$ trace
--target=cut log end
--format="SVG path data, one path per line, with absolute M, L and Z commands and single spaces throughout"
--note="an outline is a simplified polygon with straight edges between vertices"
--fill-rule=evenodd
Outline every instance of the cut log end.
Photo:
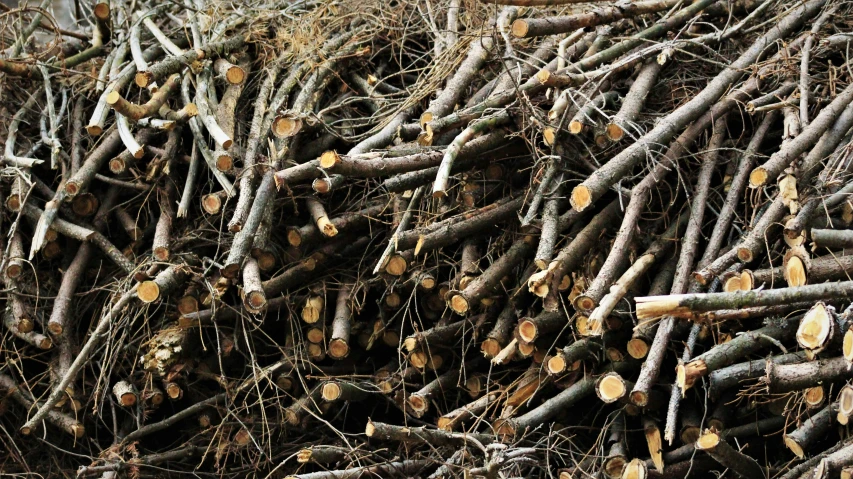
M 229 172 L 233 169 L 234 165 L 234 160 L 228 153 L 224 152 L 216 152 L 215 165 L 217 169 L 221 172 Z
M 556 129 L 550 127 L 546 127 L 543 131 L 543 139 L 546 145 L 551 146 L 555 145 L 556 139 Z
M 580 311 L 591 311 L 595 309 L 597 303 L 595 299 L 589 296 L 585 295 L 581 295 L 576 297 L 574 303 L 575 307 Z
M 822 301 L 814 305 L 801 320 L 796 335 L 797 341 L 802 348 L 809 350 L 815 350 L 824 347 L 828 341 L 832 331 L 833 320 Z
M 419 123 L 422 129 L 426 130 L 427 124 L 433 121 L 434 117 L 433 113 L 429 111 L 426 111 L 421 115 L 419 119 Z
M 717 433 L 711 432 L 707 432 L 700 437 L 696 442 L 696 449 L 701 450 L 714 450 L 721 441 L 720 437 Z
M 630 356 L 635 359 L 642 359 L 646 357 L 648 353 L 649 349 L 649 345 L 644 339 L 640 338 L 633 338 L 627 342 L 627 351 Z
M 177 308 L 179 312 L 183 315 L 187 315 L 199 311 L 199 304 L 198 299 L 194 296 L 187 295 L 179 299 L 177 303 Z
M 252 256 L 256 259 L 260 270 L 266 272 L 270 271 L 275 268 L 277 263 L 276 256 L 270 251 L 257 250 L 252 252 Z
M 170 256 L 170 252 L 168 248 L 163 246 L 159 246 L 153 249 L 153 255 L 156 260 L 164 262 L 169 260 Z
M 679 364 L 676 368 L 676 383 L 682 391 L 682 396 L 688 389 L 692 388 L 696 380 L 704 376 L 709 372 L 704 360 L 698 359 L 685 364 Z
M 301 119 L 284 116 L 278 116 L 273 122 L 272 131 L 275 136 L 279 138 L 287 138 L 296 135 L 302 127 L 302 123 Z
M 624 131 L 618 124 L 614 123 L 608 123 L 605 128 L 605 133 L 608 139 L 615 142 L 620 141 L 624 136 Z
M 520 38 L 524 38 L 527 34 L 529 30 L 529 26 L 527 22 L 523 19 L 517 19 L 512 23 L 511 28 L 511 32 L 515 37 Z
M 736 275 L 726 279 L 723 285 L 723 291 L 728 293 L 729 292 L 735 292 L 741 290 L 741 280 L 740 276 Z
M 701 435 L 701 429 L 697 426 L 688 426 L 683 428 L 680 435 L 681 439 L 684 444 L 690 444 L 694 443 L 698 440 Z
M 842 352 L 844 357 L 849 361 L 853 362 L 853 330 L 847 330 L 844 334 L 842 345 Z
M 146 71 L 137 72 L 134 78 L 135 84 L 141 88 L 146 88 L 150 85 L 153 80 L 153 76 L 150 72 Z
M 628 463 L 623 470 L 621 475 L 621 479 L 646 479 L 648 472 L 647 467 L 644 460 L 639 459 L 635 458 Z
M 44 350 L 48 350 L 52 348 L 53 344 L 52 343 L 52 339 L 46 336 L 42 336 L 42 337 L 36 340 L 36 346 L 40 349 Z
M 49 321 L 48 324 L 48 328 L 49 332 L 55 336 L 59 336 L 63 333 L 64 329 L 63 325 L 59 322 Z M 24 332 L 26 331 L 21 331 L 21 327 L 19 322 L 19 331 Z
M 16 194 L 12 194 L 7 197 L 5 204 L 8 210 L 12 212 L 16 212 L 20 211 L 21 207 L 21 200 L 20 195 Z
M 323 399 L 330 402 L 338 400 L 342 394 L 342 389 L 337 383 L 333 382 L 327 382 L 322 388 L 321 392 Z
M 468 300 L 460 293 L 452 295 L 448 302 L 452 310 L 458 314 L 463 315 L 467 313 L 470 306 Z
M 126 407 L 130 407 L 135 405 L 137 401 L 137 396 L 131 384 L 126 381 L 118 381 L 113 388 L 113 392 L 120 405 Z
M 106 99 L 105 99 L 107 104 L 112 106 L 124 99 L 120 96 L 122 95 L 117 91 L 114 90 L 107 94 Z
M 109 168 L 112 173 L 117 174 L 123 173 L 127 168 L 127 164 L 121 157 L 117 157 L 110 160 L 108 164 Z
M 328 150 L 321 154 L 319 161 L 321 167 L 323 168 L 330 169 L 342 162 L 341 159 L 337 152 L 333 150 Z
M 807 281 L 807 275 L 805 266 L 802 260 L 797 256 L 790 256 L 785 265 L 784 275 L 787 282 L 790 287 L 797 287 L 806 285 Z
M 502 348 L 499 342 L 495 339 L 491 338 L 488 338 L 481 343 L 481 351 L 485 357 L 489 358 L 493 358 L 499 354 Z
M 768 179 L 768 172 L 762 167 L 758 167 L 753 169 L 749 176 L 749 181 L 750 187 L 755 188 L 765 185 Z
M 365 435 L 368 437 L 372 437 L 376 434 L 376 430 L 375 426 L 372 421 L 369 420 L 366 426 L 365 431 Z
M 632 391 L 630 396 L 632 404 L 639 407 L 645 407 L 648 403 L 648 394 L 642 391 Z
M 541 84 L 546 85 L 547 85 L 552 75 L 550 71 L 543 69 L 536 73 L 535 77 Z
M 301 316 L 304 322 L 311 324 L 315 323 L 320 319 L 324 306 L 323 298 L 318 296 L 310 296 L 306 301 L 306 303 L 302 310 Z
M 618 375 L 612 374 L 614 375 L 608 375 L 600 379 L 596 392 L 601 400 L 606 403 L 612 403 L 622 398 L 626 393 L 626 389 L 624 381 Z
M 233 85 L 237 85 L 242 84 L 245 80 L 246 75 L 244 70 L 240 67 L 235 65 L 231 65 L 225 72 L 225 78 L 228 83 Z
M 393 255 L 388 261 L 385 267 L 385 271 L 389 274 L 393 276 L 402 276 L 406 272 L 408 265 L 407 260 L 400 255 Z
M 145 281 L 139 284 L 137 291 L 137 295 L 140 300 L 145 303 L 151 303 L 159 299 L 160 295 L 160 289 L 157 283 L 149 280 L 150 281 Z
M 87 134 L 94 137 L 99 136 L 103 133 L 103 127 L 99 125 L 88 125 L 84 128 L 86 128 Z
M 110 16 L 110 7 L 108 2 L 97 2 L 93 8 L 93 13 L 97 19 L 101 21 L 105 21 L 109 20 Z
M 173 382 L 168 382 L 165 386 L 167 396 L 172 400 L 177 401 L 183 398 L 184 392 L 182 388 L 178 384 Z
M 546 367 L 549 373 L 553 375 L 558 375 L 564 373 L 568 368 L 568 363 L 562 355 L 550 357 L 546 363 Z
M 574 135 L 578 135 L 582 133 L 584 131 L 584 127 L 585 125 L 581 122 L 576 120 L 572 120 L 569 124 L 569 132 Z
M 23 268 L 21 264 L 11 263 L 6 268 L 5 272 L 7 277 L 11 279 L 15 279 L 20 277 L 23 272 Z
M 337 338 L 330 341 L 328 349 L 329 355 L 334 359 L 343 359 L 347 357 L 350 350 L 349 346 L 345 340 Z
M 414 351 L 409 354 L 408 359 L 410 364 L 414 367 L 418 369 L 424 369 L 428 363 L 429 359 L 427 355 L 424 351 Z
M 298 247 L 302 244 L 302 238 L 300 232 L 295 227 L 294 229 L 290 229 L 287 233 L 286 237 L 288 242 L 291 246 Z
M 267 304 L 267 300 L 265 294 L 261 291 L 251 291 L 246 295 L 244 304 L 247 310 L 251 312 L 256 314 L 264 310 Z
M 739 247 L 737 251 L 737 256 L 740 261 L 746 263 L 752 262 L 754 255 L 752 251 L 748 248 L 744 247 Z
M 222 203 L 221 199 L 219 195 L 213 194 L 208 194 L 202 197 L 202 206 L 206 213 L 213 215 L 218 214 L 221 210 Z
M 838 408 L 839 414 L 849 417 L 853 414 L 853 386 L 847 385 L 841 389 L 838 398 Z
M 824 389 L 821 385 L 820 385 L 806 389 L 804 396 L 804 401 L 806 405 L 809 409 L 815 409 L 821 407 L 826 399 L 826 395 Z
M 590 205 L 592 201 L 592 198 L 589 189 L 583 185 L 579 185 L 573 189 L 571 195 L 570 202 L 573 208 L 578 211 L 582 211 Z
M 329 237 L 333 237 L 337 235 L 338 231 L 336 227 L 331 222 L 327 216 L 323 216 L 318 219 L 316 223 L 318 228 L 324 236 Z
M 606 476 L 610 478 L 620 478 L 622 472 L 626 465 L 626 458 L 621 456 L 609 457 L 611 458 L 606 459 L 603 465 L 603 469 Z
M 529 318 L 526 318 L 519 322 L 518 329 L 518 333 L 520 338 L 524 341 L 528 343 L 532 343 L 537 338 L 538 334 L 538 329 L 535 323 Z M 467 303 L 466 305 L 466 311 L 467 309 Z
M 429 401 L 423 396 L 419 394 L 411 394 L 408 399 L 408 404 L 417 417 L 422 417 L 427 411 L 429 407 Z

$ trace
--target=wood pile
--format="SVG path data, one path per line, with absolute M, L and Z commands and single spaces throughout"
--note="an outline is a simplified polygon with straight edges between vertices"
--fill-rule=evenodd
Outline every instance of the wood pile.
M 646 0 L 582 3 L 571 0 L 212 1 L 103 1 L 75 4 L 75 28 L 59 28 L 47 1 L 1 8 L 0 121 L 0 313 L 0 470 L 7 474 L 55 477 L 519 478 L 853 478 L 853 440 L 846 425 L 853 414 L 853 95 L 851 4 L 837 0 Z

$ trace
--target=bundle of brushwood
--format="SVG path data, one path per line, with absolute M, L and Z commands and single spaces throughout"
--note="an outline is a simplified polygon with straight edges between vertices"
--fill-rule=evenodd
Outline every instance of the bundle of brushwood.
M 851 478 L 853 469 L 853 326 L 853 4 L 840 0 L 641 0 L 583 3 L 572 0 L 254 0 L 250 2 L 118 0 L 76 3 L 74 26 L 58 25 L 49 0 L 0 11 L 0 143 L 0 472 L 18 476 L 62 477 L 499 478 Z

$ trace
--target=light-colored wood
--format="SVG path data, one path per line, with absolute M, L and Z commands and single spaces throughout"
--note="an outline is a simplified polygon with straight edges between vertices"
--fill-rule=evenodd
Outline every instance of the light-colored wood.
M 337 152 L 333 150 L 329 150 L 321 154 L 319 161 L 321 167 L 329 169 L 341 163 L 341 159 Z
M 320 318 L 324 309 L 324 299 L 320 296 L 311 295 L 307 298 L 302 310 L 301 316 L 304 322 L 311 324 L 316 323 Z
M 711 432 L 705 432 L 696 442 L 696 448 L 700 450 L 713 450 L 719 444 L 721 439 L 717 433 Z
M 393 276 L 402 276 L 406 272 L 408 265 L 406 259 L 399 255 L 393 255 L 388 261 L 385 267 L 385 271 L 389 274 Z
M 627 391 L 625 384 L 621 377 L 617 374 L 613 373 L 614 374 L 608 374 L 599 379 L 596 388 L 599 398 L 606 403 L 612 403 L 624 397 Z
M 120 405 L 126 407 L 130 407 L 135 405 L 137 401 L 137 396 L 134 387 L 130 382 L 122 380 L 116 383 L 113 388 L 113 393 Z
M 649 453 L 652 460 L 658 472 L 664 472 L 664 465 L 662 451 L 662 440 L 660 431 L 656 424 L 648 420 L 644 428 L 645 435 Z
M 646 479 L 648 473 L 646 464 L 643 460 L 636 458 L 630 461 L 625 467 L 622 472 L 621 479 Z
M 145 303 L 151 303 L 159 299 L 160 295 L 160 289 L 157 283 L 149 280 L 150 281 L 144 281 L 140 283 L 137 289 L 137 295 L 140 300 Z
M 833 325 L 834 321 L 823 302 L 818 302 L 805 314 L 801 320 L 796 334 L 796 338 L 799 345 L 805 349 L 812 351 L 822 349 L 827 343 L 831 337 Z

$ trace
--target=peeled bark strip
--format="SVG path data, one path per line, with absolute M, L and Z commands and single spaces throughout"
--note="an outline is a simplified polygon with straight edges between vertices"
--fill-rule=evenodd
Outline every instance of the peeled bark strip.
M 727 293 L 697 294 L 683 294 L 664 296 L 635 297 L 638 318 L 643 319 L 657 318 L 665 315 L 689 318 L 695 313 L 700 312 L 712 311 L 718 309 L 734 309 L 746 307 L 769 306 L 798 302 L 827 300 L 835 298 L 853 298 L 853 281 L 828 283 L 770 290 Z
M 630 288 L 638 278 L 647 272 L 659 258 L 667 254 L 674 245 L 679 230 L 681 230 L 688 220 L 688 216 L 685 212 L 675 221 L 669 227 L 627 270 L 610 288 L 609 292 L 602 297 L 589 317 L 592 331 L 600 331 L 602 325 L 607 317 L 625 296 Z M 583 299 L 586 295 L 578 297 Z M 579 299 L 576 303 L 583 300 Z

